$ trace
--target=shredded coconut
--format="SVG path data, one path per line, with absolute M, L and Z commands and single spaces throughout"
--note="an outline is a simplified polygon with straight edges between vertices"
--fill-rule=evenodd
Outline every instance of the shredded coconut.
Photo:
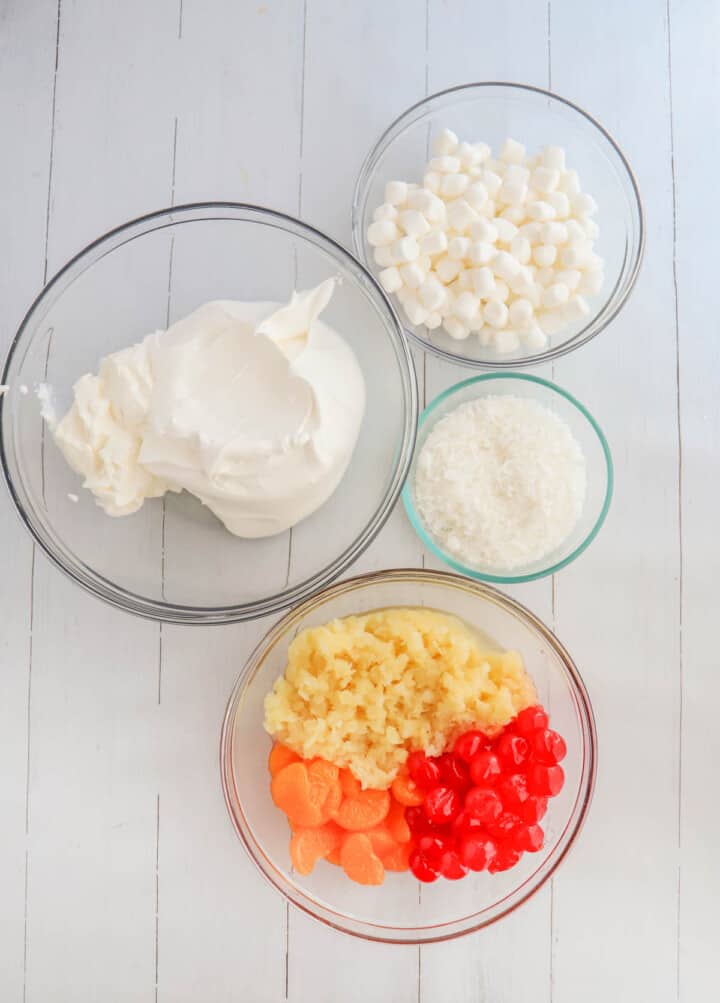
M 418 459 L 415 477 L 415 506 L 428 533 L 446 553 L 470 566 L 508 571 L 529 564 L 548 555 L 570 535 L 582 511 L 586 487 L 585 458 L 569 427 L 555 413 L 533 400 L 506 395 L 481 398 L 466 403 L 439 419 L 424 443 Z

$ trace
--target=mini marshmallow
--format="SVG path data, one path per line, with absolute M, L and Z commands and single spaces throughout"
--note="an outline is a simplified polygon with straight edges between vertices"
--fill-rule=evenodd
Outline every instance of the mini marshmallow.
M 502 146 L 500 154 L 500 159 L 506 163 L 517 164 L 521 164 L 525 158 L 526 154 L 526 149 L 522 144 L 512 138 L 508 138 Z
M 537 282 L 533 281 L 530 286 L 522 291 L 522 295 L 530 302 L 534 310 L 540 309 L 544 287 Z
M 491 156 L 491 149 L 489 145 L 483 142 L 475 142 L 473 145 L 478 155 L 480 163 L 485 163 Z
M 445 288 L 435 275 L 430 274 L 422 283 L 418 289 L 418 295 L 423 305 L 430 311 L 439 311 L 445 301 L 447 293 Z
M 509 318 L 509 311 L 505 303 L 495 300 L 491 300 L 483 307 L 483 315 L 486 322 L 496 328 L 502 328 L 506 326 Z
M 389 245 L 398 238 L 398 228 L 394 221 L 386 219 L 375 221 L 369 225 L 367 232 L 367 238 L 370 245 L 375 247 Z
M 409 210 L 414 210 L 424 215 L 437 199 L 436 195 L 423 186 L 410 192 L 406 203 Z
M 459 142 L 458 137 L 451 129 L 443 128 L 439 134 L 434 139 L 432 145 L 432 152 L 437 157 L 453 154 L 458 147 Z
M 385 191 L 385 202 L 397 206 L 403 205 L 406 202 L 408 193 L 408 183 L 401 181 L 391 181 L 386 184 Z
M 581 192 L 574 197 L 571 202 L 573 213 L 578 217 L 592 215 L 597 212 L 598 207 L 596 201 L 591 195 Z
M 561 263 L 565 268 L 576 269 L 578 268 L 583 269 L 588 261 L 590 251 L 586 241 L 573 241 L 562 249 L 560 256 Z
M 560 173 L 558 170 L 544 166 L 539 166 L 533 171 L 532 178 L 532 186 L 539 192 L 544 194 L 552 192 L 557 188 L 560 181 Z
M 395 295 L 399 302 L 403 304 L 409 299 L 413 297 L 413 291 L 404 286 L 396 291 Z
M 564 148 L 557 146 L 546 146 L 543 150 L 541 156 L 542 165 L 547 168 L 554 169 L 562 173 L 565 169 L 565 164 L 566 156 Z
M 473 265 L 486 265 L 492 260 L 496 252 L 494 246 L 490 243 L 483 241 L 472 241 L 469 246 L 467 257 Z
M 463 340 L 467 338 L 469 334 L 469 331 L 465 324 L 455 317 L 449 317 L 444 320 L 443 326 L 449 336 L 456 340 Z
M 461 142 L 454 154 L 460 158 L 463 168 L 470 168 L 481 163 L 484 158 L 481 151 L 476 145 L 465 142 Z
M 376 264 L 382 268 L 386 268 L 395 264 L 395 259 L 391 247 L 387 246 L 376 247 L 374 250 L 373 255 Z
M 581 224 L 587 238 L 591 240 L 594 240 L 598 238 L 600 230 L 596 221 L 587 217 L 582 220 Z
M 530 180 L 530 171 L 525 167 L 515 163 L 507 165 L 504 174 L 504 181 L 516 183 L 527 186 Z
M 399 270 L 403 283 L 408 287 L 412 289 L 416 289 L 425 281 L 427 274 L 418 261 L 413 261 L 400 266 Z
M 555 221 L 550 221 L 545 223 L 541 224 L 540 236 L 543 244 L 548 245 L 562 245 L 568 242 L 569 236 L 567 226 L 563 223 Z
M 405 236 L 396 241 L 391 248 L 391 252 L 396 263 L 401 263 L 414 261 L 420 256 L 420 248 L 417 240 L 413 237 Z
M 510 291 L 508 286 L 502 279 L 496 278 L 494 285 L 487 295 L 487 300 L 505 303 L 509 299 Z
M 452 287 L 446 287 L 446 297 L 444 303 L 436 312 L 440 313 L 443 319 L 454 315 L 454 309 L 456 294 Z
M 423 187 L 431 192 L 436 194 L 439 192 L 442 175 L 440 173 L 433 171 L 429 171 L 424 175 L 423 182 Z
M 471 181 L 466 173 L 450 173 L 443 176 L 440 186 L 440 195 L 447 199 L 454 199 L 463 194 Z
M 428 167 L 430 171 L 435 171 L 441 174 L 456 174 L 460 172 L 461 166 L 460 160 L 456 157 L 447 155 L 435 157 L 429 161 Z
M 574 219 L 568 219 L 565 224 L 567 228 L 569 241 L 582 241 L 586 240 L 586 232 L 583 224 Z
M 564 270 L 561 270 L 556 273 L 556 281 L 565 284 L 571 292 L 577 288 L 582 278 L 582 272 L 574 269 L 568 269 Z
M 428 330 L 434 330 L 440 327 L 442 323 L 442 315 L 438 312 L 429 312 L 425 320 L 425 325 Z
M 468 204 L 464 199 L 459 199 L 449 204 L 447 211 L 447 219 L 451 228 L 461 234 L 465 233 L 470 227 L 470 225 L 478 219 L 478 214 Z
M 492 262 L 492 267 L 495 274 L 508 281 L 514 278 L 518 275 L 521 266 L 517 259 L 511 254 L 504 251 L 499 251 L 495 256 Z
M 470 235 L 473 241 L 478 241 L 493 244 L 498 240 L 498 232 L 496 226 L 484 219 L 480 219 L 471 225 L 470 230 Z
M 590 306 L 582 295 L 575 295 L 570 298 L 564 309 L 565 316 L 570 323 L 580 321 L 589 315 L 590 311 Z
M 432 261 L 430 256 L 425 254 L 421 254 L 416 260 L 422 269 L 427 273 L 431 272 L 432 266 Z
M 446 256 L 439 259 L 435 266 L 435 271 L 440 280 L 447 285 L 455 279 L 462 269 L 462 264 L 458 261 Z
M 527 298 L 517 298 L 509 305 L 509 320 L 513 327 L 520 331 L 528 330 L 534 320 L 534 309 L 532 304 Z
M 558 191 L 553 191 L 546 194 L 545 199 L 555 210 L 557 219 L 566 219 L 570 216 L 571 207 L 569 198 L 566 193 Z
M 556 214 L 554 208 L 547 202 L 543 200 L 537 200 L 529 203 L 527 207 L 527 215 L 532 219 L 543 222 L 554 219 Z
M 484 325 L 478 332 L 478 338 L 479 344 L 483 347 L 488 347 L 494 340 L 495 332 L 493 328 L 488 325 Z
M 516 234 L 510 242 L 510 253 L 522 264 L 526 264 L 531 260 L 532 248 L 528 238 Z
M 477 181 L 470 185 L 465 193 L 465 199 L 472 208 L 478 210 L 482 208 L 486 203 L 489 197 L 487 189 L 482 182 Z
M 567 303 L 570 291 L 567 286 L 562 283 L 556 282 L 546 288 L 542 298 L 542 306 L 546 309 L 553 309 Z
M 493 198 L 498 194 L 502 186 L 503 180 L 501 176 L 494 172 L 488 169 L 484 169 L 482 176 L 482 181 L 490 197 Z
M 542 224 L 535 221 L 524 223 L 519 227 L 518 234 L 526 238 L 532 246 L 542 242 L 540 237 Z
M 456 298 L 454 309 L 455 315 L 465 322 L 468 323 L 476 317 L 480 306 L 480 301 L 478 297 L 469 291 L 464 291 Z
M 498 194 L 501 201 L 508 204 L 517 205 L 521 204 L 526 200 L 528 192 L 527 185 L 521 183 L 516 181 L 506 179 L 503 183 Z
M 449 242 L 447 252 L 449 257 L 462 262 L 468 256 L 471 245 L 471 240 L 467 237 L 460 236 L 452 238 Z
M 417 326 L 423 324 L 427 317 L 428 312 L 414 296 L 407 299 L 403 305 L 404 312 L 411 324 Z
M 495 200 L 489 197 L 482 207 L 480 211 L 483 217 L 490 219 L 495 219 L 497 212 L 497 206 Z
M 388 293 L 393 293 L 398 291 L 403 284 L 403 280 L 397 267 L 391 266 L 381 271 L 378 277 L 383 289 Z
M 524 265 L 519 267 L 518 273 L 509 280 L 509 285 L 513 293 L 522 297 L 531 297 L 536 284 L 534 279 L 534 275 L 529 267 Z
M 471 332 L 477 332 L 481 330 L 484 324 L 482 305 L 479 305 L 477 311 L 470 319 L 466 321 L 468 328 Z
M 535 282 L 544 288 L 554 283 L 556 279 L 556 272 L 554 268 L 550 267 L 542 267 L 537 270 L 535 277 Z
M 448 240 L 445 232 L 441 230 L 436 230 L 428 233 L 420 239 L 419 243 L 420 251 L 423 255 L 429 255 L 431 256 L 445 252 L 448 246 Z
M 477 295 L 482 298 L 487 298 L 494 288 L 496 284 L 494 274 L 489 267 L 481 267 L 470 269 L 467 273 L 471 279 L 473 288 Z
M 536 248 L 532 248 L 532 261 L 541 268 L 549 268 L 554 265 L 558 256 L 558 248 L 551 244 L 538 244 Z
M 505 219 L 517 226 L 523 224 L 526 218 L 526 214 L 524 204 L 519 204 L 515 205 L 508 205 L 501 213 L 500 218 Z
M 604 261 L 596 252 L 589 251 L 586 258 L 584 267 L 586 271 L 602 271 L 604 268 Z
M 384 203 L 375 209 L 373 213 L 373 220 L 378 221 L 387 220 L 396 221 L 398 216 L 398 209 L 389 203 Z
M 518 334 L 514 330 L 508 329 L 497 331 L 494 338 L 494 347 L 499 354 L 508 354 L 515 351 L 519 348 L 520 342 Z
M 469 269 L 463 269 L 459 274 L 452 286 L 454 291 L 458 293 L 472 290 L 472 280 L 469 274 Z
M 561 176 L 560 181 L 558 186 L 559 190 L 571 197 L 578 195 L 581 191 L 581 187 L 578 172 L 572 169 L 566 171 Z
M 521 336 L 524 344 L 527 348 L 538 350 L 543 349 L 547 344 L 548 338 L 537 323 L 533 323 L 527 332 L 522 332 Z
M 536 314 L 537 321 L 545 334 L 551 336 L 560 332 L 567 326 L 563 309 L 553 309 L 549 310 L 543 310 L 540 314 Z
M 578 287 L 578 292 L 592 296 L 596 295 L 601 291 L 604 281 L 604 272 L 597 270 L 585 272 Z
M 497 242 L 502 244 L 509 245 L 517 234 L 517 227 L 508 220 L 501 217 L 495 221 L 495 227 L 497 231 Z
M 430 231 L 430 225 L 424 215 L 420 212 L 416 210 L 405 210 L 398 215 L 398 223 L 402 230 L 409 236 L 417 238 L 424 236 Z

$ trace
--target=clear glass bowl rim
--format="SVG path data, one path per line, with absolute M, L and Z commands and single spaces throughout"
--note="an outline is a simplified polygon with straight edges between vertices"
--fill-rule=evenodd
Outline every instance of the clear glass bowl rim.
M 286 613 L 272 627 L 251 653 L 234 686 L 227 704 L 220 736 L 219 761 L 224 800 L 233 826 L 248 855 L 265 880 L 298 909 L 327 926 L 363 940 L 402 945 L 415 945 L 453 940 L 491 925 L 513 912 L 536 893 L 552 876 L 573 845 L 586 819 L 593 796 L 597 771 L 598 739 L 593 710 L 585 684 L 569 652 L 550 629 L 525 606 L 491 586 L 449 572 L 414 568 L 395 568 L 366 574 L 336 582 Z M 425 927 L 401 928 L 355 920 L 355 928 L 349 927 L 340 914 L 329 909 L 313 908 L 307 897 L 297 892 L 251 838 L 241 805 L 234 796 L 232 758 L 233 735 L 238 708 L 246 688 L 251 684 L 265 657 L 283 635 L 287 634 L 308 613 L 323 606 L 326 601 L 377 583 L 395 582 L 405 584 L 424 581 L 441 586 L 459 589 L 497 604 L 538 632 L 561 661 L 567 674 L 568 687 L 576 701 L 583 739 L 581 780 L 569 820 L 558 840 L 554 857 L 544 859 L 535 872 L 517 889 L 502 900 L 505 904 L 496 914 L 481 920 L 477 914 L 444 924 Z M 400 936 L 401 929 L 410 936 Z
M 447 554 L 433 541 L 426 531 L 412 502 L 409 479 L 405 483 L 402 493 L 403 504 L 411 525 L 425 547 L 454 570 L 477 581 L 482 581 L 498 584 L 516 584 L 540 579 L 559 571 L 571 563 L 587 549 L 599 533 L 610 507 L 614 488 L 614 469 L 610 449 L 604 434 L 596 420 L 586 407 L 566 390 L 551 381 L 530 374 L 510 372 L 480 374 L 455 384 L 434 398 L 421 413 L 418 430 L 437 408 L 446 400 L 469 386 L 495 380 L 518 380 L 538 384 L 563 397 L 577 409 L 589 423 L 596 434 L 602 449 L 606 463 L 606 492 L 600 512 L 589 533 L 571 553 L 560 561 L 532 574 L 494 575 L 467 567 Z
M 323 249 L 351 271 L 357 270 L 375 291 L 386 314 L 386 329 L 392 339 L 403 388 L 404 410 L 402 440 L 389 486 L 379 506 L 356 540 L 330 564 L 310 578 L 273 596 L 258 601 L 230 606 L 202 607 L 164 602 L 136 595 L 77 561 L 71 551 L 45 533 L 26 509 L 13 481 L 6 452 L 3 425 L 5 398 L 0 396 L 0 463 L 6 485 L 19 518 L 34 540 L 48 557 L 69 579 L 112 606 L 143 618 L 167 623 L 208 625 L 247 621 L 280 612 L 326 586 L 356 561 L 375 538 L 388 519 L 399 497 L 411 464 L 417 432 L 418 398 L 416 371 L 406 334 L 385 293 L 371 272 L 344 247 L 331 237 L 306 222 L 283 212 L 254 204 L 225 201 L 202 201 L 167 207 L 142 215 L 109 230 L 80 250 L 47 281 L 28 309 L 12 341 L 5 360 L 2 382 L 6 384 L 15 357 L 24 346 L 24 336 L 35 315 L 58 284 L 66 278 L 72 281 L 102 256 L 105 245 L 112 245 L 105 254 L 138 236 L 186 221 L 238 219 L 222 213 L 229 212 L 247 214 L 237 221 L 254 220 L 290 232 Z M 125 240 L 116 242 L 122 235 L 130 233 Z
M 635 175 L 621 148 L 610 132 L 588 112 L 571 101 L 552 91 L 531 85 L 512 81 L 475 81 L 451 87 L 431 94 L 406 109 L 391 122 L 368 153 L 361 167 L 353 193 L 351 224 L 353 248 L 357 258 L 367 269 L 361 227 L 361 210 L 363 202 L 363 193 L 370 183 L 376 163 L 389 139 L 400 133 L 406 119 L 411 119 L 432 102 L 438 99 L 476 89 L 498 88 L 535 93 L 565 106 L 584 118 L 602 134 L 617 154 L 626 172 L 634 194 L 638 221 L 638 248 L 632 268 L 625 282 L 625 290 L 601 325 L 594 331 L 595 317 L 569 341 L 538 354 L 510 360 L 477 360 L 447 351 L 428 338 L 422 338 L 403 324 L 406 335 L 421 349 L 454 364 L 481 370 L 500 370 L 535 366 L 561 357 L 586 344 L 609 326 L 624 306 L 634 288 L 644 256 L 646 235 L 644 207 Z

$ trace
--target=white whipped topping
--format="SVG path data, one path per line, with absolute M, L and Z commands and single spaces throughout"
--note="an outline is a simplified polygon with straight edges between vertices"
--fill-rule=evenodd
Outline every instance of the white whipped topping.
M 334 330 L 317 319 L 331 298 L 336 280 L 330 278 L 313 290 L 293 294 L 289 305 L 212 301 L 163 331 L 148 335 L 142 342 L 103 358 L 97 375 L 84 374 L 74 386 L 74 404 L 54 430 L 55 438 L 68 463 L 84 477 L 84 486 L 93 492 L 105 512 L 116 517 L 137 511 L 147 498 L 185 489 L 198 497 L 235 535 L 251 538 L 283 533 L 322 505 L 337 487 L 356 444 L 365 404 L 364 378 L 352 350 Z

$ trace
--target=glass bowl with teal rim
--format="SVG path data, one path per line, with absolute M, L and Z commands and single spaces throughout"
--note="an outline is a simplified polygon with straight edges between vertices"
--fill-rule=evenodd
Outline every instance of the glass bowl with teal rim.
M 435 398 L 425 409 L 420 417 L 416 449 L 408 478 L 403 491 L 403 502 L 413 528 L 427 549 L 455 570 L 474 579 L 497 583 L 514 583 L 530 581 L 555 573 L 577 558 L 596 537 L 607 515 L 613 492 L 613 468 L 610 450 L 601 428 L 585 406 L 564 389 L 549 381 L 532 375 L 509 372 L 499 372 L 480 375 L 456 384 Z M 533 563 L 509 568 L 476 565 L 446 551 L 431 534 L 419 514 L 415 497 L 416 470 L 425 442 L 438 421 L 463 404 L 486 397 L 511 396 L 535 401 L 552 412 L 565 423 L 581 448 L 585 460 L 586 488 L 581 513 L 572 530 L 560 545 Z

